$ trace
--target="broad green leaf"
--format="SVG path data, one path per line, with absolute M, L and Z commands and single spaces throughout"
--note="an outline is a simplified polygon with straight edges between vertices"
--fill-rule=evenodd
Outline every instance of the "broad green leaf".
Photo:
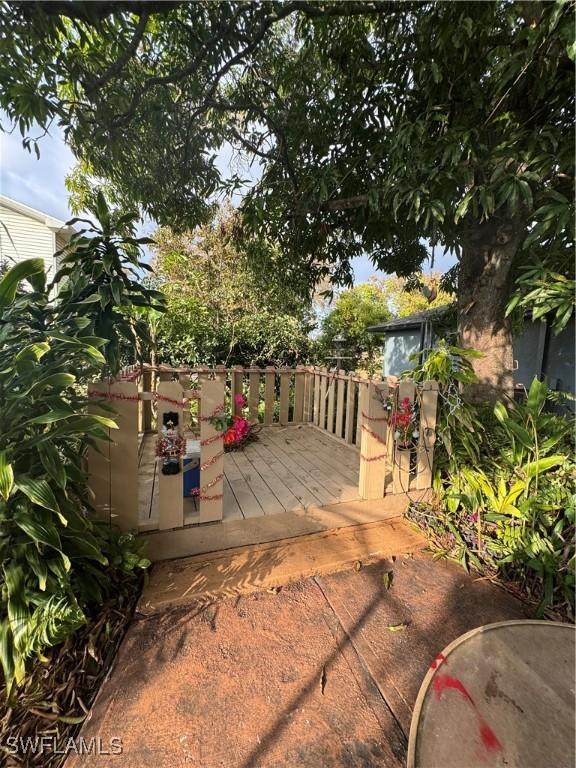
M 41 272 L 44 272 L 45 266 L 43 259 L 33 258 L 20 262 L 7 271 L 4 276 L 0 279 L 0 306 L 5 306 L 13 302 L 17 292 L 18 286 L 21 281 Z
M 4 500 L 8 500 L 12 490 L 14 482 L 14 473 L 11 464 L 7 462 L 5 451 L 0 451 L 0 495 Z
M 41 462 L 45 470 L 61 489 L 65 490 L 67 482 L 67 477 L 65 465 L 63 460 L 55 446 L 50 443 L 46 443 L 38 446 L 38 450 Z
M 556 466 L 562 465 L 566 461 L 567 457 L 560 454 L 542 458 L 536 461 L 529 462 L 522 467 L 523 471 L 528 478 L 533 478 L 540 474 L 549 470 Z
M 61 512 L 56 498 L 49 484 L 46 480 L 27 477 L 19 477 L 16 481 L 16 486 L 35 504 L 56 513 L 63 525 L 67 525 L 67 521 Z
M 40 520 L 33 516 L 30 512 L 19 509 L 14 514 L 14 522 L 37 544 L 44 544 L 56 550 L 62 559 L 64 567 L 67 572 L 70 568 L 70 561 L 66 554 L 62 551 L 61 541 L 57 530 L 53 523 Z

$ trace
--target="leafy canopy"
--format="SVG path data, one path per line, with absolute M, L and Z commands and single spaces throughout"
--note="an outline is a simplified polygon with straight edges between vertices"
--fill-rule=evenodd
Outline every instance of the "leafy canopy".
M 290 286 L 289 275 L 283 279 L 278 271 L 265 272 L 257 266 L 263 260 L 269 263 L 278 258 L 278 249 L 265 241 L 254 241 L 239 249 L 231 240 L 236 219 L 235 210 L 228 204 L 220 209 L 210 223 L 180 234 L 165 228 L 156 232 L 154 250 L 157 276 L 167 298 L 167 312 L 160 320 L 158 328 L 158 356 L 165 362 L 193 364 L 290 365 L 306 360 L 308 353 L 311 318 L 308 311 L 309 302 L 300 291 Z

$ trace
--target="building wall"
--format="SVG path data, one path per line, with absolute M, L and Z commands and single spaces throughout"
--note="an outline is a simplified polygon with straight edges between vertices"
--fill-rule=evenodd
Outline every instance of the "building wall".
M 575 393 L 575 379 L 576 361 L 575 357 L 576 337 L 575 320 L 574 316 L 564 331 L 557 335 L 547 327 L 545 321 L 526 322 L 521 332 L 513 337 L 513 351 L 516 368 L 514 372 L 514 382 L 529 388 L 534 376 L 546 376 L 550 390 Z M 401 331 L 390 331 L 385 334 L 383 354 L 383 376 L 397 376 L 405 370 L 412 368 L 415 363 L 409 359 L 411 353 L 421 351 L 422 328 L 418 326 L 413 329 Z M 572 403 L 567 404 L 573 409 L 576 404 Z
M 421 347 L 421 327 L 408 330 L 390 332 L 385 334 L 383 354 L 383 376 L 398 376 L 404 371 L 414 366 L 414 362 L 410 360 L 410 355 L 415 352 L 419 352 Z
M 575 349 L 576 337 L 575 320 L 574 316 L 564 331 L 557 335 L 550 331 L 545 355 L 543 372 L 547 378 L 550 389 L 559 391 L 575 393 Z M 575 404 L 572 402 L 570 406 L 573 410 Z
M 527 389 L 535 376 L 540 376 L 542 372 L 543 361 L 546 339 L 546 321 L 525 322 L 520 333 L 513 335 L 513 355 L 515 362 L 514 383 L 524 385 Z
M 0 204 L 0 262 L 6 262 L 9 266 L 16 262 L 31 258 L 43 258 L 46 265 L 46 270 L 49 277 L 53 276 L 54 264 L 53 256 L 56 249 L 56 242 L 55 233 L 47 226 L 21 213 L 8 208 Z

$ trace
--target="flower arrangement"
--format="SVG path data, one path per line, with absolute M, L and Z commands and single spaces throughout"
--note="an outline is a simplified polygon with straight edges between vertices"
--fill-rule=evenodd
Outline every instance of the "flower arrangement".
M 401 448 L 409 448 L 412 442 L 418 439 L 419 434 L 416 423 L 416 416 L 415 407 L 408 397 L 405 397 L 400 402 L 396 411 L 390 415 L 389 420 L 391 426 L 395 427 L 394 438 L 399 444 Z
M 239 449 L 252 440 L 257 439 L 258 426 L 249 422 L 244 416 L 233 415 L 231 416 L 225 413 L 220 413 L 211 420 L 214 427 L 220 431 L 224 431 L 224 450 L 228 452 Z M 247 405 L 246 397 L 242 394 L 237 394 L 234 398 L 235 403 L 243 410 Z

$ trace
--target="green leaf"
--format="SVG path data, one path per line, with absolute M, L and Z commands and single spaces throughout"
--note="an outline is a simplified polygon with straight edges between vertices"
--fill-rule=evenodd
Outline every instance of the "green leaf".
M 45 266 L 43 259 L 33 258 L 20 262 L 7 271 L 5 275 L 0 280 L 0 306 L 5 306 L 13 302 L 17 291 L 18 286 L 21 281 L 39 273 L 44 272 Z
M 16 487 L 20 490 L 35 504 L 56 513 L 63 525 L 67 525 L 67 520 L 62 514 L 55 496 L 48 482 L 43 479 L 36 479 L 28 477 L 19 477 L 16 481 Z
M 66 571 L 69 571 L 71 564 L 69 559 L 62 549 L 60 537 L 56 528 L 53 523 L 35 518 L 29 511 L 19 509 L 14 513 L 13 520 L 36 544 L 43 544 L 57 550 L 62 560 Z
M 544 457 L 535 461 L 529 462 L 522 467 L 523 471 L 528 478 L 533 478 L 542 473 L 556 466 L 562 465 L 568 458 L 564 455 L 552 455 L 554 456 Z
M 66 489 L 67 480 L 67 476 L 64 462 L 55 446 L 50 443 L 46 443 L 38 446 L 38 450 L 41 462 L 45 470 L 62 490 Z
M 11 464 L 7 462 L 5 451 L 0 451 L 0 497 L 6 501 L 10 497 L 14 482 L 14 473 Z

